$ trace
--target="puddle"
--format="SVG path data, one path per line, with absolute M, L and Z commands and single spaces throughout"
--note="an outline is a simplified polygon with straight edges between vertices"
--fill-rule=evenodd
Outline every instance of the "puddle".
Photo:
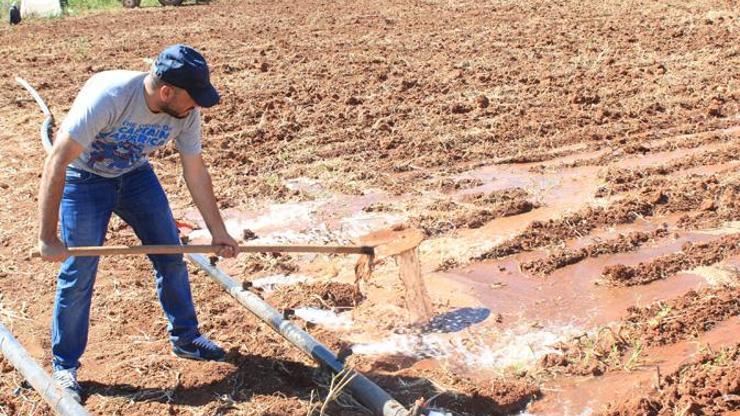
M 363 235 L 404 222 L 406 218 L 403 214 L 379 212 L 368 213 L 362 212 L 363 207 L 385 200 L 387 196 L 382 193 L 375 192 L 362 196 L 335 196 L 321 200 L 297 203 L 273 204 L 259 210 L 244 210 L 233 208 L 223 211 L 224 220 L 228 233 L 238 239 L 243 237 L 245 229 L 253 232 L 259 237 L 249 242 L 255 244 L 288 243 L 336 243 L 349 244 Z M 197 210 L 192 209 L 183 214 L 186 219 L 197 224 L 201 228 L 187 233 L 192 244 L 206 244 L 212 238 Z
M 516 187 L 521 187 L 533 193 L 532 199 L 541 203 L 542 207 L 517 215 L 497 218 L 476 229 L 460 229 L 456 233 L 424 242 L 421 248 L 423 265 L 433 269 L 447 261 L 455 261 L 461 264 L 467 263 L 468 259 L 486 251 L 521 232 L 533 221 L 544 221 L 561 216 L 569 212 L 575 212 L 589 205 L 597 205 L 602 202 L 593 197 L 598 185 L 596 174 L 599 167 L 580 167 L 556 174 L 541 174 L 529 172 L 527 165 L 505 165 L 485 167 L 464 176 L 483 180 L 485 185 L 457 192 L 456 197 L 461 198 L 468 194 L 485 193 Z
M 459 191 L 454 195 L 459 198 L 472 194 L 481 193 L 488 193 L 516 187 L 524 189 L 531 193 L 534 199 L 545 205 L 559 207 L 569 202 L 565 205 L 576 205 L 591 200 L 597 185 L 596 175 L 600 167 L 589 166 L 570 169 L 555 173 L 534 173 L 528 170 L 533 164 L 522 164 L 520 165 L 497 165 L 484 167 L 460 176 L 459 179 L 477 179 L 483 181 L 484 185 Z
M 500 323 L 493 324 L 489 316 L 474 322 L 451 322 L 413 334 L 392 334 L 353 345 L 353 353 L 363 355 L 402 355 L 423 359 L 462 369 L 496 371 L 506 367 L 527 368 L 551 351 L 551 345 L 592 328 L 620 319 L 628 306 L 649 304 L 655 301 L 680 296 L 686 292 L 728 278 L 717 270 L 701 269 L 683 273 L 636 288 L 612 288 L 593 284 L 606 266 L 616 264 L 635 265 L 678 250 L 686 241 L 707 241 L 718 237 L 709 233 L 695 232 L 644 246 L 638 251 L 590 258 L 558 270 L 546 278 L 531 276 L 518 270 L 520 263 L 547 255 L 544 250 L 525 253 L 444 273 L 434 273 L 430 277 L 464 289 L 490 314 L 501 315 Z M 487 250 L 521 232 L 533 221 L 546 221 L 589 206 L 606 204 L 608 200 L 594 198 L 603 166 L 586 166 L 541 173 L 529 171 L 532 166 L 555 166 L 565 160 L 575 160 L 588 154 L 582 152 L 542 163 L 515 164 L 487 166 L 459 175 L 454 179 L 480 179 L 484 185 L 451 193 L 452 198 L 461 198 L 474 193 L 486 193 L 517 187 L 528 190 L 542 207 L 520 215 L 498 218 L 477 229 L 462 229 L 454 234 L 425 241 L 419 249 L 424 272 L 437 267 L 444 259 L 457 259 L 463 263 L 476 254 Z M 249 211 L 227 210 L 227 226 L 233 235 L 240 236 L 246 227 L 260 236 L 253 244 L 284 243 L 349 244 L 365 234 L 388 228 L 407 219 L 401 211 L 364 212 L 363 208 L 377 202 L 401 203 L 416 196 L 390 196 L 380 191 L 368 190 L 363 196 L 329 196 L 324 199 L 294 204 L 271 205 L 262 210 Z M 574 249 L 632 231 L 651 231 L 659 227 L 661 222 L 674 223 L 677 216 L 653 218 L 606 229 L 598 229 L 581 238 L 568 241 L 566 247 Z M 348 329 L 354 324 L 348 315 L 314 308 L 297 308 L 296 315 L 309 322 L 335 329 Z M 658 164 L 691 153 L 701 152 L 713 146 L 705 146 L 697 149 L 655 153 L 627 158 L 619 162 L 619 167 L 634 167 Z M 278 286 L 311 281 L 310 277 L 298 275 L 275 275 L 253 280 L 254 285 L 270 292 Z M 325 195 L 320 183 L 300 178 L 287 182 L 290 188 Z M 444 299 L 456 299 L 437 286 L 436 291 Z M 572 408 L 581 413 L 586 407 L 578 405 Z
M 663 224 L 667 225 L 669 230 L 673 230 L 672 226 L 683 216 L 683 213 L 679 213 L 652 219 L 652 221 L 645 220 L 644 218 L 638 218 L 635 222 L 626 224 L 619 224 L 605 228 L 598 228 L 591 231 L 588 235 L 583 237 L 565 241 L 565 248 L 572 250 L 577 250 L 598 242 L 616 238 L 620 235 L 626 235 L 632 232 L 651 232 L 663 227 Z
M 740 261 L 740 256 L 726 260 L 722 266 L 704 266 L 693 269 L 688 272 L 702 277 L 712 286 L 723 285 L 731 285 L 736 284 L 740 275 L 740 268 L 736 265 L 732 265 Z
M 337 313 L 330 310 L 306 307 L 293 309 L 296 316 L 306 321 L 332 329 L 350 329 L 354 323 L 350 317 L 351 312 Z
M 527 415 L 550 416 L 570 416 L 591 414 L 601 410 L 606 403 L 623 399 L 652 390 L 655 386 L 657 371 L 655 367 L 659 366 L 661 375 L 665 376 L 677 370 L 681 365 L 690 361 L 692 356 L 709 344 L 714 351 L 723 345 L 728 345 L 737 342 L 736 336 L 740 331 L 740 317 L 735 317 L 718 325 L 712 330 L 703 334 L 696 340 L 685 341 L 662 347 L 647 348 L 642 356 L 650 359 L 642 367 L 630 372 L 618 372 L 599 377 L 589 377 L 548 382 L 543 388 L 544 397 L 530 405 Z
M 677 252 L 686 241 L 708 241 L 718 237 L 703 233 L 687 233 L 674 240 L 662 241 L 654 246 L 642 247 L 639 251 L 588 258 L 578 263 L 562 268 L 545 278 L 532 276 L 519 270 L 519 263 L 543 256 L 538 252 L 523 253 L 495 261 L 478 264 L 443 274 L 467 287 L 469 292 L 494 313 L 502 313 L 506 326 L 522 322 L 536 322 L 565 325 L 575 325 L 589 328 L 619 319 L 628 307 L 634 305 L 646 305 L 658 300 L 679 296 L 689 290 L 708 285 L 704 276 L 686 272 L 642 286 L 638 289 L 627 287 L 608 287 L 594 284 L 606 265 L 616 264 L 635 265 L 641 262 L 647 262 L 662 255 Z

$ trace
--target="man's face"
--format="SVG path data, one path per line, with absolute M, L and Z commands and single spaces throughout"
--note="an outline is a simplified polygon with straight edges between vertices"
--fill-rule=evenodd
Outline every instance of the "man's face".
M 195 102 L 190 96 L 186 90 L 176 87 L 167 85 L 162 87 L 162 105 L 160 110 L 178 119 L 183 119 L 187 117 L 191 110 L 195 108 L 197 104 Z

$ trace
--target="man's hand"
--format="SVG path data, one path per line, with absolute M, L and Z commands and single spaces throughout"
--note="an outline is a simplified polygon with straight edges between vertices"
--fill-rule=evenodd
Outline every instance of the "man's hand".
M 41 255 L 41 257 L 44 261 L 55 262 L 63 261 L 69 256 L 66 248 L 62 242 L 55 236 L 54 238 L 46 241 L 39 239 L 38 244 L 38 249 Z
M 239 246 L 238 242 L 234 239 L 227 233 L 223 233 L 218 235 L 213 235 L 212 240 L 212 245 L 219 245 L 223 246 L 215 253 L 219 256 L 226 258 L 231 258 L 236 256 L 239 252 Z

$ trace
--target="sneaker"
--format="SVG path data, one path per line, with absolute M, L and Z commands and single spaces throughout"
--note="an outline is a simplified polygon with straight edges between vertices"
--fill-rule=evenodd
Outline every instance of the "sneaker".
M 189 343 L 182 345 L 173 345 L 173 352 L 177 357 L 207 361 L 224 361 L 225 355 L 225 351 L 217 345 L 202 335 L 193 340 Z
M 53 378 L 59 386 L 63 388 L 73 399 L 79 403 L 81 403 L 82 388 L 77 381 L 77 371 L 76 367 L 71 369 L 57 370 L 53 372 Z

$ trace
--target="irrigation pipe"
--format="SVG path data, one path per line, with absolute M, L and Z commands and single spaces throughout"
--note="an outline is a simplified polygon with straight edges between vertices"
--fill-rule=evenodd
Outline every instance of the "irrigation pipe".
M 345 370 L 343 363 L 326 347 L 304 331 L 288 320 L 284 319 L 283 315 L 254 293 L 243 289 L 241 284 L 217 267 L 212 265 L 207 257 L 201 254 L 187 254 L 187 258 L 205 272 L 225 289 L 234 298 L 256 316 L 294 345 L 321 365 L 336 374 L 340 373 Z M 356 399 L 371 410 L 375 415 L 384 416 L 409 416 L 409 411 L 387 393 L 363 375 L 353 370 L 349 370 L 354 376 L 349 383 L 348 388 Z
M 36 362 L 25 350 L 22 346 L 0 322 L 0 351 L 23 376 L 28 382 L 41 396 L 48 404 L 55 413 L 64 416 L 89 416 L 88 412 L 63 389 L 56 384 L 52 379 Z
M 274 330 L 322 366 L 337 374 L 345 370 L 344 364 L 330 350 L 307 333 L 288 320 L 284 319 L 283 315 L 258 296 L 246 290 L 236 281 L 217 267 L 210 264 L 210 260 L 205 255 L 194 253 L 188 253 L 187 258 L 203 270 L 224 288 L 227 292 L 252 313 L 267 324 Z M 410 412 L 386 392 L 363 375 L 353 370 L 349 370 L 349 375 L 353 376 L 347 387 L 356 399 L 371 410 L 376 416 L 410 416 Z M 51 129 L 54 123 L 53 116 L 39 94 L 26 82 L 17 76 L 16 81 L 31 93 L 46 117 L 41 129 L 41 137 L 44 148 L 48 153 L 53 145 L 50 139 Z M 86 415 L 85 410 L 81 408 L 82 413 L 65 413 L 71 415 Z M 48 384 L 40 386 L 48 388 Z

